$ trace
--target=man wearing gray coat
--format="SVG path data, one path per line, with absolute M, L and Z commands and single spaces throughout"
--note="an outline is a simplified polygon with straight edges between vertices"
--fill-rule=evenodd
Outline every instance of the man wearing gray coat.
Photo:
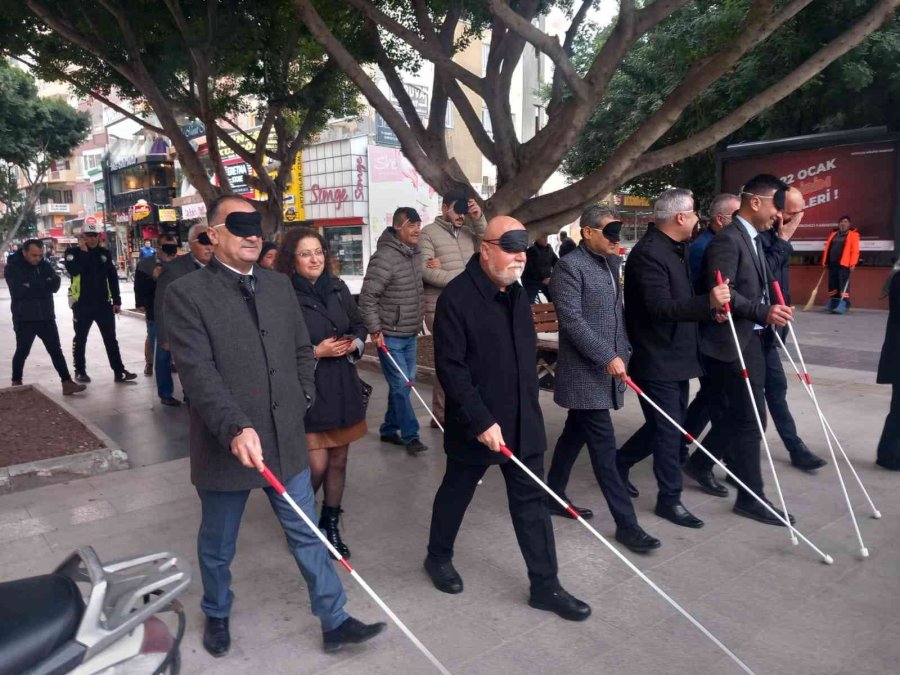
M 620 260 L 618 246 L 622 224 L 607 207 L 591 206 L 583 213 L 580 220 L 582 239 L 580 246 L 556 264 L 550 285 L 559 323 L 559 348 L 554 393 L 555 403 L 569 410 L 563 432 L 557 442 L 548 476 L 548 486 L 570 503 L 565 491 L 572 468 L 583 445 L 587 443 L 594 474 L 616 523 L 616 539 L 632 551 L 647 552 L 660 547 L 660 542 L 641 528 L 624 484 L 616 468 L 616 442 L 609 409 L 620 409 L 624 401 L 624 384 L 616 381 L 624 379 L 631 348 L 625 331 L 622 292 L 619 282 Z M 551 500 L 551 514 L 572 517 Z M 593 517 L 591 510 L 572 506 L 584 518 Z
M 254 266 L 262 244 L 261 218 L 250 203 L 241 198 L 229 196 L 218 199 L 209 209 L 209 236 L 216 253 L 205 268 L 182 277 L 169 286 L 164 302 L 170 346 L 191 399 L 190 457 L 192 482 L 196 487 L 203 507 L 198 542 L 198 555 L 204 591 L 201 606 L 207 618 L 203 641 L 204 648 L 215 657 L 224 656 L 230 648 L 229 615 L 233 600 L 230 565 L 234 556 L 241 517 L 251 489 L 263 487 L 284 530 L 289 545 L 308 587 L 313 612 L 321 621 L 326 652 L 369 639 L 382 630 L 385 624 L 364 625 L 344 612 L 346 596 L 324 545 L 259 473 L 267 466 L 313 522 L 317 522 L 304 431 L 304 414 L 315 398 L 314 361 L 309 335 L 288 276 Z
M 388 406 L 380 432 L 381 441 L 404 446 L 410 455 L 416 455 L 428 449 L 419 439 L 419 424 L 412 406 L 407 379 L 414 383 L 416 370 L 417 338 L 423 323 L 423 299 L 422 258 L 418 245 L 421 228 L 421 218 L 415 209 L 401 206 L 393 215 L 392 226 L 386 229 L 379 238 L 376 250 L 369 261 L 359 298 L 360 314 L 373 342 L 380 348 L 385 345 L 393 357 L 396 365 L 379 349 L 379 357 L 383 374 L 389 386 Z M 403 373 L 397 371 L 398 364 Z

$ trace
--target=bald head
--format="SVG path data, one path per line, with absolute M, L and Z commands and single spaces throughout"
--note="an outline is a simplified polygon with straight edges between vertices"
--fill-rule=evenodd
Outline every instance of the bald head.
M 495 216 L 488 222 L 484 237 L 486 239 L 496 239 L 506 232 L 513 230 L 525 229 L 525 226 L 519 221 L 509 216 Z

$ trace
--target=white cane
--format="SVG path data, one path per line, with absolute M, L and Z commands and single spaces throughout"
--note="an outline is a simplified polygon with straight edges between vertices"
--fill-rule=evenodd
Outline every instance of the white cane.
M 825 417 L 819 404 L 801 352 L 793 325 L 789 322 L 788 327 L 796 349 L 802 367 L 805 375 L 801 380 L 816 409 L 831 457 L 836 469 L 842 491 L 860 547 L 860 553 L 863 558 L 868 557 L 868 551 L 863 541 L 856 517 L 849 496 L 840 466 L 833 448 L 832 439 L 825 424 Z M 773 285 L 777 300 L 781 304 L 785 304 L 779 282 L 773 280 Z M 785 345 L 777 331 L 775 331 L 777 339 L 783 350 L 790 355 Z M 791 358 L 791 362 L 796 370 L 796 365 Z M 845 454 L 845 459 L 850 463 Z
M 417 390 L 411 380 L 408 378 L 403 370 L 396 361 L 388 349 L 386 344 L 382 343 L 378 347 L 388 358 L 403 378 L 408 386 L 417 397 L 428 412 L 437 425 L 441 432 L 444 432 L 444 428 Z
M 320 540 L 326 547 L 329 552 L 350 574 L 366 592 L 397 626 L 435 667 L 438 671 L 445 675 L 450 675 L 450 671 L 433 655 L 364 580 L 328 540 L 325 536 L 293 499 L 279 480 L 265 465 L 261 471 L 264 478 L 271 486 L 291 507 L 307 526 Z
M 724 308 L 736 348 L 743 376 L 751 404 L 770 468 L 772 472 L 776 490 L 786 519 L 789 515 L 766 436 L 765 430 L 756 401 L 737 334 L 730 307 L 730 303 L 726 303 Z M 793 528 L 789 528 L 792 544 L 798 544 Z M 721 273 L 718 269 L 716 272 L 717 284 L 721 285 L 723 281 Z
M 736 655 L 696 619 L 656 584 L 624 555 L 594 528 L 576 511 L 514 455 L 508 447 L 501 445 L 499 451 L 511 460 L 533 480 L 577 521 L 581 524 L 597 539 L 643 581 L 647 584 L 677 611 L 686 618 L 702 633 L 730 658 L 746 673 L 753 675 L 753 671 Z
M 627 376 L 624 381 L 637 394 L 646 401 L 661 415 L 683 434 L 688 441 L 696 444 L 698 450 L 704 453 L 742 488 L 781 522 L 785 526 L 792 532 L 792 540 L 794 534 L 821 556 L 824 563 L 831 565 L 833 561 L 832 557 L 821 550 L 791 524 L 786 512 L 784 516 L 780 514 L 767 502 L 754 492 L 733 473 L 727 467 L 724 463 L 717 458 L 696 438 L 689 433 L 644 392 Z

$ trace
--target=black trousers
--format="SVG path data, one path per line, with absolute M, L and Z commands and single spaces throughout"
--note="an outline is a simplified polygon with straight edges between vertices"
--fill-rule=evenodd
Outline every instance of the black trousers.
M 789 408 L 787 401 L 788 382 L 774 337 L 772 340 L 764 339 L 765 375 L 765 400 L 774 425 L 786 449 L 791 453 L 799 449 L 803 444 L 798 435 L 796 425 Z M 700 389 L 688 408 L 684 426 L 687 431 L 696 438 L 700 435 L 710 420 L 709 409 L 709 390 L 708 377 L 700 377 Z M 684 442 L 684 453 L 686 453 L 689 443 Z
M 708 402 L 712 428 L 703 445 L 719 459 L 726 458 L 730 470 L 757 495 L 764 497 L 762 476 L 760 466 L 760 434 L 739 361 L 725 362 L 704 356 L 704 365 L 710 387 Z M 766 372 L 761 331 L 757 331 L 745 348 L 743 352 L 753 394 L 764 428 L 766 423 L 766 413 L 764 387 Z M 689 461 L 697 471 L 711 470 L 715 463 L 702 452 L 694 452 Z M 738 503 L 754 502 L 753 498 L 740 487 L 737 498 Z
M 829 264 L 828 269 L 828 293 L 830 298 L 836 298 L 840 300 L 845 284 L 848 284 L 850 277 L 850 268 L 838 265 L 833 265 Z M 847 295 L 849 298 L 849 285 L 847 285 Z
M 21 322 L 15 326 L 16 346 L 12 364 L 12 380 L 21 381 L 23 377 L 24 365 L 36 337 L 41 339 L 61 380 L 66 381 L 71 379 L 68 367 L 62 352 L 57 326 L 54 320 Z
M 532 591 L 556 589 L 559 585 L 555 542 L 545 492 L 510 460 L 500 465 L 506 485 L 509 509 L 519 546 L 525 560 Z M 448 457 L 445 474 L 434 501 L 427 554 L 435 560 L 443 562 L 452 560 L 454 543 L 466 511 L 474 495 L 477 484 L 489 467 L 485 465 L 468 464 Z M 523 459 L 524 464 L 539 477 L 543 477 L 543 454 Z
M 763 340 L 763 348 L 765 360 L 765 400 L 774 425 L 782 441 L 789 453 L 798 450 L 803 444 L 797 433 L 796 424 L 788 407 L 787 398 L 788 383 L 775 338 L 766 336 Z
M 652 454 L 654 459 L 653 465 L 658 487 L 657 503 L 664 505 L 680 504 L 682 488 L 682 479 L 680 457 L 682 445 L 682 435 L 677 428 L 656 411 L 651 405 L 641 398 L 640 403 L 646 423 L 620 448 L 617 457 L 618 468 L 624 475 L 634 465 Z M 635 378 L 635 382 L 644 392 L 651 399 L 677 422 L 683 425 L 689 396 L 689 381 L 670 382 L 639 379 Z
M 699 390 L 689 405 L 686 412 L 684 427 L 687 432 L 695 438 L 699 437 L 707 425 L 710 421 L 709 408 L 709 397 L 710 385 L 708 381 L 708 377 L 705 375 L 699 378 Z M 691 443 L 683 438 L 682 445 L 681 458 L 683 463 L 687 458 L 688 450 Z
M 892 387 L 892 395 L 889 413 L 886 418 L 883 430 L 878 447 L 876 463 L 882 467 L 894 470 L 900 470 L 900 384 L 894 383 Z
M 638 526 L 636 514 L 616 466 L 616 440 L 609 410 L 600 409 L 590 410 L 574 410 L 569 410 L 563 431 L 556 443 L 547 480 L 548 486 L 560 495 L 564 495 L 573 466 L 582 448 L 586 443 L 595 477 L 617 526 L 623 528 Z
M 115 315 L 111 305 L 107 304 L 96 306 L 81 306 L 81 301 L 73 307 L 73 315 L 75 334 L 73 341 L 73 351 L 74 369 L 76 373 L 84 373 L 86 368 L 85 359 L 85 351 L 88 334 L 92 325 L 96 322 L 103 340 L 110 366 L 115 373 L 124 370 L 116 335 Z

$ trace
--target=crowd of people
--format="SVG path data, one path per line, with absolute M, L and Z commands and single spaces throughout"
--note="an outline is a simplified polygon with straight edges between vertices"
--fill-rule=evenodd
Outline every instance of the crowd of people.
M 309 590 L 312 612 L 320 619 L 327 652 L 380 634 L 385 624 L 360 622 L 345 611 L 346 596 L 326 550 L 259 473 L 268 467 L 310 519 L 316 519 L 316 494 L 322 490 L 318 525 L 341 556 L 351 556 L 339 529 L 350 444 L 366 435 L 367 386 L 356 372 L 368 339 L 376 345 L 389 395 L 379 439 L 417 456 L 426 451 L 409 391 L 416 375 L 417 341 L 425 326 L 433 338 L 437 383 L 432 394 L 436 424 L 444 428 L 445 471 L 434 498 L 424 568 L 438 591 L 461 594 L 465 583 L 453 563 L 456 538 L 477 486 L 490 466 L 499 465 L 505 482 L 511 520 L 528 571 L 531 606 L 576 622 L 590 617 L 591 606 L 566 592 L 559 579 L 552 516 L 592 518 L 593 512 L 568 497 L 569 478 L 582 447 L 586 445 L 594 475 L 616 525 L 615 539 L 633 552 L 650 553 L 664 542 L 642 529 L 632 500 L 640 491 L 628 478 L 632 467 L 652 455 L 657 488 L 655 514 L 679 527 L 705 526 L 683 503 L 683 475 L 709 494 L 728 498 L 730 491 L 713 473 L 714 460 L 691 446 L 667 416 L 696 436 L 711 421 L 705 445 L 736 475 L 734 514 L 777 527 L 795 519 L 767 501 L 760 466 L 761 431 L 746 390 L 748 383 L 764 427 L 768 407 L 794 467 L 811 472 L 825 465 L 800 439 L 785 398 L 786 380 L 773 337 L 793 319 L 787 269 L 792 237 L 803 218 L 803 195 L 772 175 L 749 179 L 739 194 L 721 194 L 712 202 L 709 227 L 690 243 L 699 218 L 692 192 L 678 187 L 664 191 L 654 204 L 654 223 L 630 253 L 622 277 L 621 220 L 606 206 L 591 206 L 580 215 L 580 243 L 564 240 L 558 257 L 542 236 L 531 246 L 525 225 L 507 215 L 488 219 L 462 189 L 445 194 L 440 216 L 424 227 L 415 208 L 401 206 L 376 244 L 357 303 L 332 269 L 326 242 L 317 230 L 294 227 L 277 244 L 264 242 L 260 215 L 246 199 L 227 195 L 210 204 L 207 225 L 190 228 L 187 254 L 178 257 L 176 240 L 164 236 L 138 267 L 134 288 L 147 320 L 146 374 L 153 374 L 161 403 L 176 408 L 171 372 L 175 363 L 189 407 L 191 478 L 202 504 L 198 551 L 203 590 L 204 648 L 215 657 L 230 650 L 231 573 L 241 519 L 250 490 L 264 488 Z M 40 242 L 26 242 L 21 260 L 8 268 L 18 342 L 12 378 L 21 382 L 23 362 L 36 335 L 47 345 L 67 394 L 85 389 L 84 340 L 93 321 L 99 325 L 116 383 L 135 378 L 122 366 L 114 331 L 121 300 L 110 256 L 88 231 L 81 245 L 65 253 L 76 328 L 74 382 L 60 350 L 51 300 L 61 280 L 41 259 Z M 537 342 L 531 305 L 539 292 L 554 302 L 560 328 L 554 399 L 568 414 L 553 451 L 546 483 L 570 505 L 549 504 L 541 487 L 505 457 L 508 451 L 541 478 L 547 446 L 535 361 Z M 900 380 L 894 346 L 900 338 L 900 275 L 891 284 L 891 314 L 878 381 L 893 384 L 893 401 L 877 455 L 880 466 L 900 469 Z M 645 424 L 619 447 L 612 414 L 624 406 L 627 377 L 660 407 L 640 401 Z M 842 224 L 830 242 L 826 264 L 852 268 L 853 233 Z M 689 382 L 700 378 L 700 390 L 689 406 Z M 775 298 L 774 280 L 786 291 L 785 305 Z M 847 279 L 838 271 L 835 284 L 846 294 Z M 727 322 L 730 307 L 736 338 Z

